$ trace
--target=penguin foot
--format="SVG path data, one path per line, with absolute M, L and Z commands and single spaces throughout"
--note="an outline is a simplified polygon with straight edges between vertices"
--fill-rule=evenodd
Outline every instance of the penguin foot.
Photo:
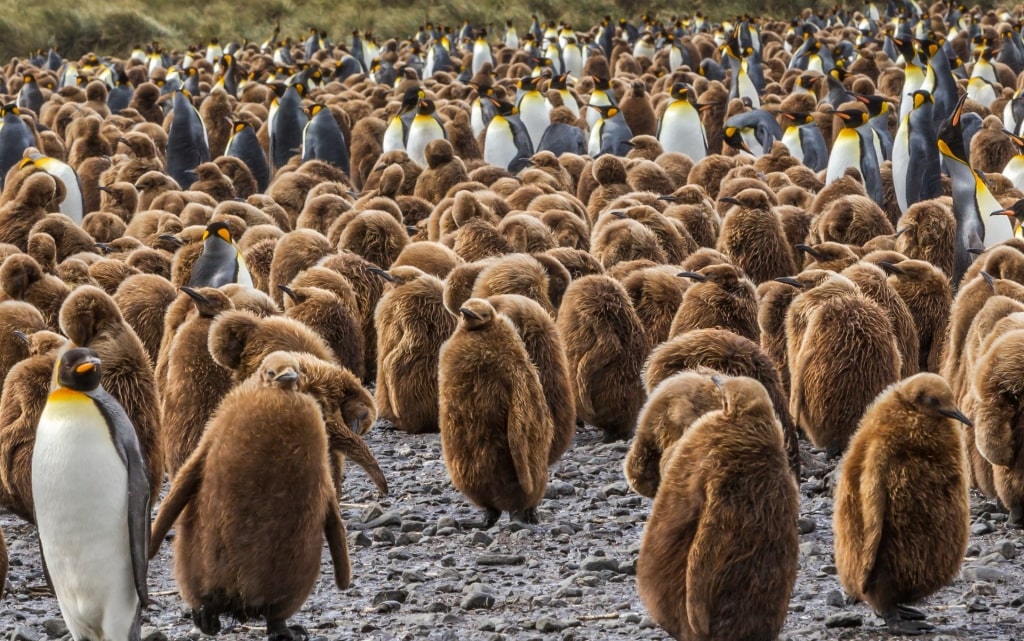
M 516 521 L 526 524 L 536 525 L 540 522 L 538 513 L 536 507 L 532 507 L 521 511 L 514 512 L 510 515 L 510 519 Z
M 883 618 L 890 633 L 900 635 L 913 636 L 936 630 L 936 627 L 924 621 L 924 614 L 913 608 L 898 605 L 878 614 Z
M 220 615 L 207 606 L 201 606 L 200 608 L 192 610 L 192 617 L 195 624 L 204 635 L 215 636 L 221 629 Z
M 464 522 L 459 524 L 465 529 L 489 529 L 495 525 L 501 516 L 501 511 L 489 507 L 485 509 L 483 521 Z
M 1009 516 L 1006 523 L 1007 527 L 1015 529 L 1024 529 L 1024 507 L 1015 507 L 1010 509 Z
M 302 626 L 298 625 L 286 626 L 283 621 L 269 622 L 267 624 L 268 637 L 269 641 L 305 641 L 309 639 L 309 634 Z

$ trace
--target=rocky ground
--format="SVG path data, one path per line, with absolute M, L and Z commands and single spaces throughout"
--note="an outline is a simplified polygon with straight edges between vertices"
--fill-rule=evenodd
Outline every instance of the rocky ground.
M 646 614 L 635 589 L 635 562 L 651 501 L 630 492 L 620 472 L 628 444 L 603 444 L 598 433 L 580 430 L 575 445 L 552 471 L 546 499 L 541 504 L 542 525 L 533 531 L 503 519 L 490 531 L 464 530 L 459 523 L 477 520 L 481 515 L 451 486 L 446 473 L 437 436 L 413 437 L 379 426 L 366 437 L 390 482 L 391 495 L 381 498 L 361 470 L 350 468 L 342 513 L 347 523 L 353 568 L 353 586 L 340 593 L 333 585 L 325 546 L 323 575 L 302 611 L 293 619 L 320 640 L 350 639 L 383 640 L 414 639 L 463 640 L 522 639 L 666 639 Z M 974 495 L 971 543 L 959 579 L 920 605 L 939 630 L 930 639 L 1024 639 L 1024 553 L 1020 533 L 1005 528 L 1005 515 L 996 513 L 995 505 Z M 806 477 L 801 487 L 801 566 L 782 640 L 805 641 L 832 639 L 868 640 L 885 636 L 882 624 L 865 605 L 845 606 L 832 557 L 832 501 L 824 481 L 827 470 L 820 454 L 806 454 Z M 56 604 L 43 579 L 34 529 L 6 513 L 0 519 L 10 548 L 11 566 L 6 595 L 0 603 L 0 630 L 6 638 L 23 641 L 59 639 L 67 635 Z M 150 592 L 155 602 L 144 614 L 144 637 L 148 640 L 198 638 L 175 589 L 169 545 L 164 545 L 150 569 Z M 265 634 L 261 621 L 238 624 L 225 620 L 224 639 L 259 639 Z

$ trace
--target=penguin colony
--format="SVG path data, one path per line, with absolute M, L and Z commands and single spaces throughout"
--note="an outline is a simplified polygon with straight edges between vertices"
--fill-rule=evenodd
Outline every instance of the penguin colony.
M 796 574 L 801 448 L 819 448 L 836 464 L 835 555 L 839 581 L 898 634 L 932 630 L 915 603 L 950 582 L 958 571 L 968 537 L 968 487 L 1000 502 L 1013 529 L 1024 523 L 1024 80 L 1022 12 L 897 0 L 776 21 L 746 16 L 718 23 L 700 14 L 602 21 L 588 29 L 534 20 L 524 33 L 424 25 L 413 37 L 378 42 L 369 31 L 335 43 L 314 29 L 305 41 L 274 34 L 264 42 L 167 51 L 154 44 L 121 57 L 33 55 L 2 67 L 0 119 L 0 506 L 38 526 L 43 555 L 66 622 L 76 641 L 136 638 L 147 599 L 146 564 L 172 528 L 178 591 L 199 630 L 215 635 L 224 617 L 264 619 L 270 639 L 304 639 L 304 630 L 287 624 L 313 590 L 325 539 L 339 590 L 353 582 L 339 502 L 349 458 L 386 494 L 388 483 L 363 437 L 378 419 L 410 436 L 439 431 L 451 484 L 483 511 L 482 528 L 509 517 L 540 528 L 548 471 L 570 447 L 577 427 L 631 443 L 622 466 L 631 488 L 654 501 L 637 562 L 637 590 L 653 619 L 675 639 L 773 639 L 782 628 Z

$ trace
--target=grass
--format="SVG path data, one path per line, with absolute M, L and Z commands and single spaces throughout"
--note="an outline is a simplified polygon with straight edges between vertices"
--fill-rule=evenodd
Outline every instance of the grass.
M 154 4 L 140 0 L 112 0 L 103 3 L 65 0 L 0 0 L 0 59 L 25 56 L 35 49 L 58 46 L 63 54 L 76 57 L 90 51 L 103 55 L 127 56 L 134 44 L 159 41 L 165 48 L 180 49 L 191 43 L 205 45 L 212 36 L 225 41 L 263 41 L 271 35 L 275 19 L 281 18 L 282 34 L 303 40 L 311 26 L 324 30 L 334 39 L 346 38 L 353 28 L 372 29 L 379 39 L 410 36 L 424 22 L 458 25 L 465 19 L 478 26 L 493 24 L 500 33 L 505 19 L 511 19 L 522 34 L 530 22 L 530 14 L 538 14 L 542 20 L 567 20 L 580 30 L 597 22 L 604 15 L 637 17 L 645 12 L 667 19 L 676 13 L 702 10 L 711 16 L 727 17 L 744 12 L 792 16 L 804 5 L 794 2 L 726 0 L 712 3 L 705 0 L 685 0 L 681 2 L 624 0 L 592 0 L 584 4 L 565 0 L 384 0 L 380 3 L 325 0 L 178 0 L 171 11 L 153 12 Z

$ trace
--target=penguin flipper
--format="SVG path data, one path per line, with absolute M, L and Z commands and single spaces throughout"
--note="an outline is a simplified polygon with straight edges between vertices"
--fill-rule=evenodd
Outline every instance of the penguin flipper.
M 325 520 L 325 535 L 334 568 L 335 582 L 339 590 L 346 590 L 351 584 L 351 569 L 346 540 L 346 532 L 337 501 L 332 499 L 327 502 L 327 512 Z
M 513 379 L 512 383 L 507 426 L 507 435 L 510 452 L 518 480 L 524 494 L 531 495 L 545 482 L 543 478 L 536 478 L 534 470 L 538 469 L 546 471 L 546 465 L 553 429 L 550 413 L 545 413 L 545 421 L 538 421 L 535 414 L 523 412 L 522 408 L 533 406 L 532 398 L 537 398 L 530 391 L 541 392 L 537 379 L 520 376 Z M 534 381 L 535 390 L 530 389 L 530 380 Z M 547 447 L 539 448 L 538 443 L 546 443 Z
M 136 431 L 122 406 L 105 390 L 99 388 L 89 394 L 107 421 L 115 447 L 126 468 L 127 474 L 129 543 L 135 585 L 141 606 L 149 603 L 147 582 L 150 535 L 150 488 L 146 463 L 142 454 Z
M 202 482 L 202 476 L 207 454 L 204 438 L 197 448 L 175 475 L 170 491 L 163 501 L 158 512 L 157 517 L 152 527 L 151 540 L 154 542 L 149 551 L 150 560 L 154 557 L 171 527 L 188 504 L 199 492 Z
M 345 425 L 332 420 L 327 420 L 327 426 L 331 450 L 343 453 L 364 470 L 373 482 L 382 496 L 386 496 L 389 491 L 387 481 L 376 458 L 363 439 L 358 434 L 359 427 L 357 418 L 351 429 Z
M 848 461 L 844 460 L 843 482 L 847 484 L 851 491 L 848 500 L 852 503 L 848 507 L 853 537 L 860 538 L 860 544 L 854 547 L 854 553 L 858 556 L 851 561 L 855 570 L 853 586 L 863 594 L 867 591 L 877 560 L 879 547 L 882 535 L 887 499 L 887 492 L 882 475 L 891 464 L 879 447 L 870 447 L 866 451 L 856 454 Z M 861 531 L 856 531 L 858 524 Z

